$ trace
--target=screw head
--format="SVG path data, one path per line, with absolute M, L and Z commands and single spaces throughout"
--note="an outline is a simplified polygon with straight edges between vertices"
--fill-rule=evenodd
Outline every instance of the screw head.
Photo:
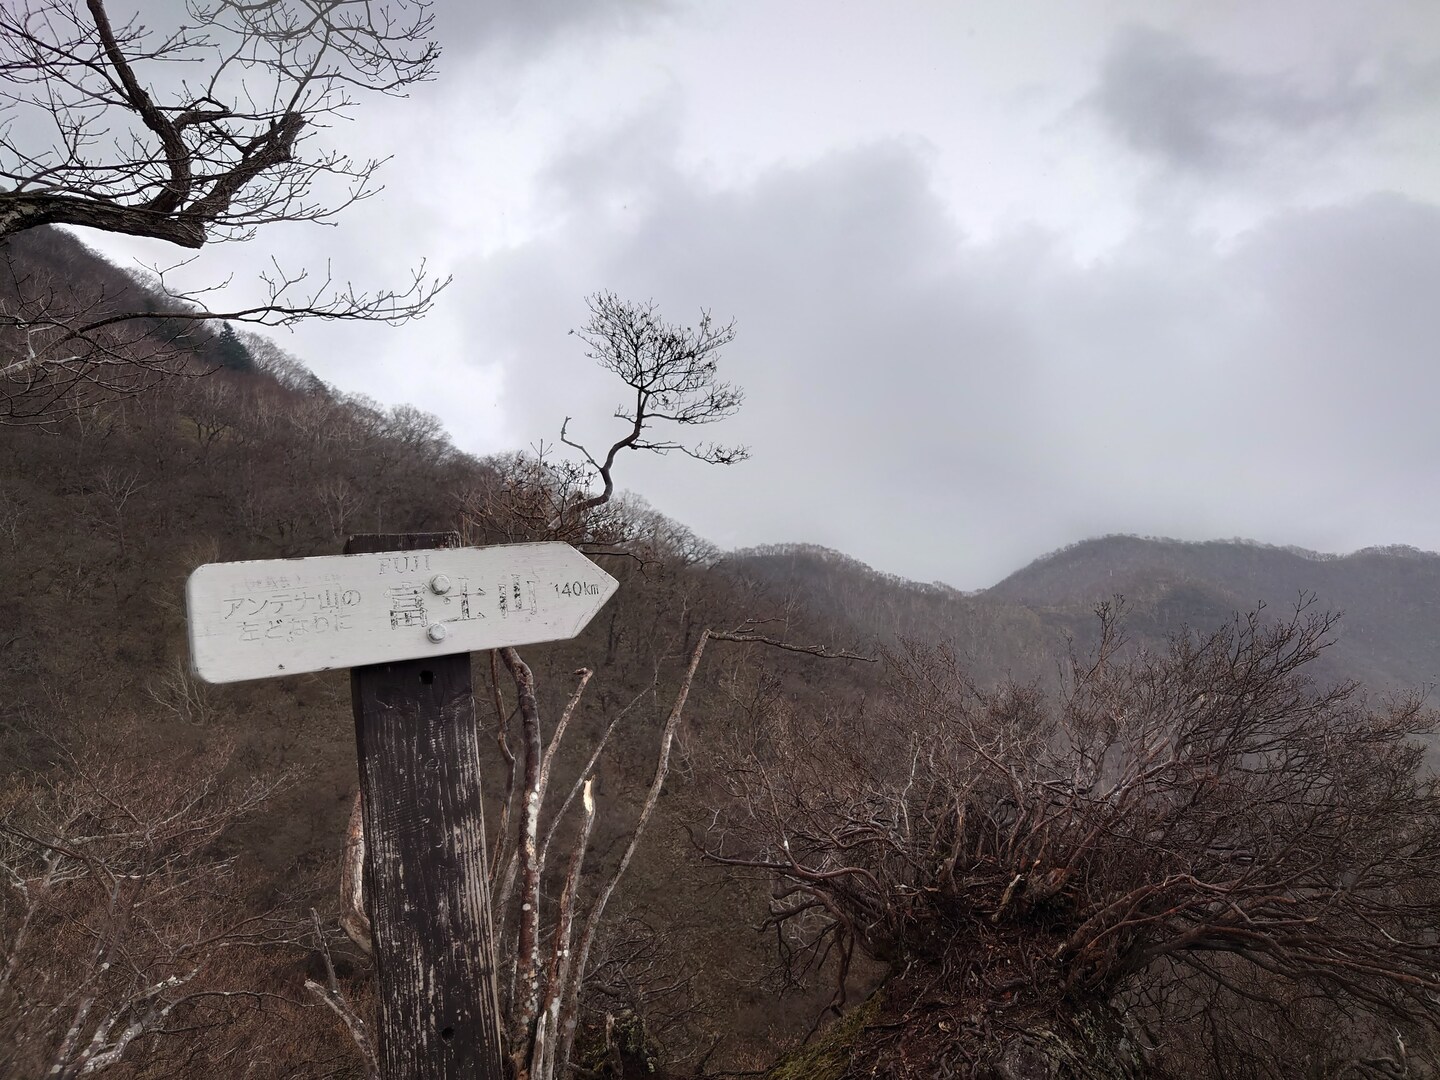
M 440 623 L 432 623 L 427 629 L 427 636 L 430 641 L 436 643 L 442 642 L 447 637 L 447 629 L 445 625 Z
M 437 574 L 432 577 L 429 584 L 432 591 L 438 595 L 442 595 L 448 592 L 451 587 L 450 579 L 444 574 Z

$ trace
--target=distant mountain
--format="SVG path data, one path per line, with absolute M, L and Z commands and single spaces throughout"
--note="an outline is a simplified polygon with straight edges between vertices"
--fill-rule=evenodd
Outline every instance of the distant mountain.
M 1422 685 L 1440 680 L 1440 555 L 1404 546 L 1370 548 L 1341 556 L 1239 540 L 1196 542 L 1111 536 L 1076 544 L 1037 560 L 985 592 L 986 597 L 1004 603 L 1018 603 L 1037 611 L 1072 612 L 1114 592 L 1126 595 L 1160 629 L 1207 626 L 1232 611 L 1246 611 L 1263 601 L 1272 611 L 1285 612 L 1303 594 L 1314 593 L 1319 607 L 1343 613 L 1336 653 L 1351 674 L 1375 685 Z
M 884 645 L 906 638 L 953 643 L 984 679 L 1009 673 L 1024 678 L 1046 678 L 1067 635 L 1084 642 L 1094 624 L 1094 605 L 1120 594 L 1127 600 L 1132 637 L 1154 644 L 1183 627 L 1205 632 L 1262 603 L 1276 616 L 1291 611 L 1302 595 L 1314 594 L 1317 608 L 1344 613 L 1335 647 L 1316 670 L 1329 677 L 1354 677 L 1376 688 L 1425 686 L 1440 680 L 1440 555 L 1402 546 L 1374 548 L 1340 556 L 1238 540 L 1193 542 L 1110 535 L 1080 542 L 1038 559 L 991 588 L 973 594 L 896 578 L 828 549 L 805 545 L 778 545 L 735 552 L 725 562 L 729 570 L 799 601 L 838 630 Z
M 756 588 L 767 588 L 774 602 L 828 634 L 831 640 L 863 648 L 892 647 L 906 640 L 952 645 L 980 677 L 991 681 L 1010 674 L 1027 680 L 1054 669 L 1055 648 L 1064 644 L 1057 627 L 1023 604 L 996 602 L 983 595 L 967 594 L 941 583 L 919 583 L 874 570 L 866 564 L 834 550 L 807 544 L 781 544 L 746 549 L 730 553 L 718 568 Z

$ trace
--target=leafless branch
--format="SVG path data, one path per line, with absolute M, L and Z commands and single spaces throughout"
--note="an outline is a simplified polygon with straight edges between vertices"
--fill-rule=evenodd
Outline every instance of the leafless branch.
M 311 913 L 314 933 L 318 949 L 323 959 L 326 975 L 326 983 L 322 985 L 307 977 L 304 986 L 339 1017 L 355 1044 L 360 1055 L 366 1080 L 381 1080 L 378 1058 L 366 1024 L 340 989 L 327 939 L 317 913 L 312 909 Z
M 1022 987 L 1030 1003 L 1112 1002 L 1158 972 L 1189 968 L 1192 977 L 1238 995 L 1242 983 L 1215 965 L 1224 956 L 1266 981 L 1257 995 L 1280 1003 L 1298 988 L 1319 993 L 1352 1013 L 1415 1030 L 1440 1022 L 1440 946 L 1432 929 L 1440 920 L 1440 788 L 1423 766 L 1423 737 L 1437 720 L 1416 696 L 1371 703 L 1353 685 L 1315 686 L 1307 668 L 1326 648 L 1336 621 L 1303 603 L 1288 619 L 1253 613 L 1208 636 L 1179 634 L 1163 654 L 1128 649 L 1112 605 L 1101 606 L 1099 645 L 1088 657 L 1075 657 L 1067 693 L 1053 704 L 1033 686 L 976 687 L 946 652 L 909 647 L 888 656 L 889 698 L 879 715 L 802 717 L 777 706 L 748 744 L 740 738 L 718 771 L 715 822 L 701 843 L 714 862 L 760 872 L 780 883 L 770 925 L 812 959 L 832 937 L 900 968 L 942 973 L 947 987 Z
M 633 303 L 607 292 L 588 297 L 590 318 L 582 328 L 572 331 L 587 347 L 586 355 L 620 378 L 633 394 L 633 402 L 618 405 L 614 417 L 628 423 L 628 430 L 607 449 L 602 461 L 568 435 L 569 417 L 561 427 L 561 443 L 579 451 L 601 481 L 602 491 L 579 501 L 569 511 L 579 516 L 607 502 L 614 492 L 612 471 L 618 454 L 625 449 L 665 454 L 675 449 L 710 464 L 734 464 L 749 457 L 746 447 L 727 447 L 712 443 L 690 445 L 651 434 L 657 424 L 671 424 L 684 428 L 718 422 L 734 414 L 743 402 L 743 390 L 717 379 L 718 353 L 736 337 L 734 323 L 719 324 L 705 311 L 694 328 L 667 323 L 657 315 L 655 302 Z

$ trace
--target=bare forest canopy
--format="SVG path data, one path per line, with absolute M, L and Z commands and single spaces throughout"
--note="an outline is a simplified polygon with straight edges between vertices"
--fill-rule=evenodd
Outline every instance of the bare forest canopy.
M 614 724 L 610 755 L 599 765 L 590 888 L 620 856 L 651 779 L 655 741 L 699 634 L 744 624 L 787 643 L 889 658 L 879 665 L 717 644 L 699 669 L 655 819 L 608 911 L 584 994 L 579 1059 L 592 1076 L 766 1070 L 794 1050 L 776 1075 L 837 1077 L 884 1062 L 893 1075 L 962 1074 L 994 1042 L 993 1076 L 1017 1076 L 1040 1045 L 1087 1045 L 1111 1075 L 1210 1076 L 1278 1076 L 1307 1054 L 1315 1075 L 1434 1075 L 1435 864 L 1413 844 L 1436 839 L 1422 810 L 1436 801 L 1416 763 L 1429 715 L 1406 698 L 1372 710 L 1346 678 L 1385 692 L 1432 683 L 1440 673 L 1440 555 L 1381 548 L 1341 558 L 1238 542 L 1195 544 L 1117 536 L 1075 544 L 976 594 L 887 576 L 839 553 L 798 543 L 723 553 L 633 496 L 621 496 L 588 528 L 586 550 L 621 582 L 618 594 L 575 641 L 526 650 L 544 706 L 562 704 L 580 667 L 595 672 L 556 773 L 575 777 L 595 741 Z M 198 322 L 177 331 L 157 321 L 133 346 L 185 351 L 185 375 L 64 411 L 46 427 L 0 427 L 0 867 L 0 1075 L 34 1075 L 67 1053 L 68 1026 L 83 1002 L 111 1076 L 187 1076 L 322 1077 L 365 1075 L 348 1029 L 305 983 L 337 986 L 363 1017 L 375 1006 L 370 960 L 337 931 L 339 866 L 357 778 L 345 672 L 215 688 L 187 671 L 182 586 L 202 562 L 338 553 L 350 533 L 459 530 L 470 544 L 530 539 L 553 476 L 519 455 L 480 460 L 457 451 L 434 416 L 340 393 L 266 339 Z M 35 230 L 5 244 L 12 275 L 47 274 L 74 292 L 146 303 L 147 283 L 104 263 L 63 231 Z M 1332 892 L 1351 942 L 1313 939 L 1241 962 L 1229 910 L 1269 929 L 1293 897 L 1267 905 L 1287 873 Z M 1370 903 L 1358 869 L 1295 859 L 1308 834 L 1337 837 L 1353 826 L 1356 842 L 1393 857 L 1384 883 L 1408 908 L 1347 907 L 1336 882 L 1351 873 L 1353 904 Z M 1348 974 L 1371 927 L 1409 983 Z M 1354 801 L 1298 811 L 1286 759 L 1310 762 L 1307 785 Z M 1127 597 L 1126 645 L 1107 636 L 1093 609 L 1117 592 Z M 1234 833 L 1252 805 L 1281 806 L 1266 837 Z M 1291 621 L 1300 594 L 1319 594 L 1309 613 L 1344 609 L 1341 623 Z M 1101 646 L 1106 662 L 1079 673 L 1064 666 L 1070 641 L 1080 657 Z M 495 668 L 476 656 L 476 689 L 487 710 Z M 1158 787 L 1147 763 L 1164 746 L 1173 766 Z M 1184 783 L 1190 814 L 1162 815 Z M 1269 727 L 1245 727 L 1262 701 Z M 1356 752 L 1342 761 L 1327 731 Z M 1176 835 L 1173 860 L 1155 837 Z M 1163 699 L 1169 714 L 1134 707 Z

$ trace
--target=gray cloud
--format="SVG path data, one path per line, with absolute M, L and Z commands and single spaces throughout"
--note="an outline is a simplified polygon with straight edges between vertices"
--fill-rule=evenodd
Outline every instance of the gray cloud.
M 1142 232 L 1099 264 L 1078 265 L 1055 238 L 1037 229 L 978 244 L 962 235 L 931 188 L 924 152 L 905 142 L 876 142 L 768 173 L 742 189 L 713 188 L 671 163 L 676 116 L 662 110 L 579 144 L 547 177 L 556 225 L 545 238 L 462 267 L 459 277 L 480 357 L 507 364 L 506 421 L 528 438 L 551 438 L 567 414 L 580 435 L 601 444 L 617 394 L 563 333 L 585 317 L 581 296 L 602 288 L 657 301 L 670 318 L 689 319 L 703 306 L 738 321 L 740 335 L 724 362 L 726 376 L 747 387 L 750 401 L 722 437 L 751 443 L 755 460 L 732 470 L 709 470 L 685 460 L 626 462 L 622 481 L 722 545 L 798 539 L 832 544 L 885 569 L 969 587 L 988 583 L 1042 551 L 1092 533 L 1120 530 L 1196 537 L 1242 535 L 1332 549 L 1390 540 L 1440 547 L 1440 511 L 1405 493 L 1429 490 L 1440 428 L 1427 422 L 1440 386 L 1430 347 L 1440 334 L 1440 310 L 1427 296 L 1440 271 L 1440 210 L 1391 195 L 1273 219 L 1224 253 L 1184 230 Z
M 1372 111 L 1378 100 L 1377 87 L 1357 80 L 1354 68 L 1334 72 L 1327 87 L 1306 89 L 1293 76 L 1242 74 L 1198 52 L 1182 38 L 1152 28 L 1131 26 L 1118 34 L 1106 58 L 1091 102 L 1109 127 L 1133 148 L 1179 169 L 1209 172 L 1241 168 L 1280 141 L 1344 128 Z
M 1365 477 L 1365 484 L 1384 491 L 1395 479 L 1406 485 L 1419 479 L 1440 447 L 1434 416 L 1440 397 L 1440 367 L 1434 361 L 1440 314 L 1432 299 L 1434 283 L 1440 280 L 1440 208 L 1389 195 L 1376 195 L 1349 205 L 1286 214 L 1252 236 L 1226 266 L 1236 274 L 1236 285 L 1265 300 L 1265 319 L 1255 327 L 1251 342 L 1258 364 L 1247 380 L 1254 389 L 1254 402 L 1268 407 L 1253 419 L 1286 436 L 1308 461 L 1323 461 L 1344 472 L 1345 461 L 1393 463 L 1394 468 L 1376 468 Z
M 477 3 L 454 2 L 437 5 L 437 32 L 449 49 L 465 52 L 476 50 L 488 50 L 487 62 L 527 62 L 538 58 L 545 48 L 573 33 L 632 31 L 671 9 L 671 0 L 487 0 Z

